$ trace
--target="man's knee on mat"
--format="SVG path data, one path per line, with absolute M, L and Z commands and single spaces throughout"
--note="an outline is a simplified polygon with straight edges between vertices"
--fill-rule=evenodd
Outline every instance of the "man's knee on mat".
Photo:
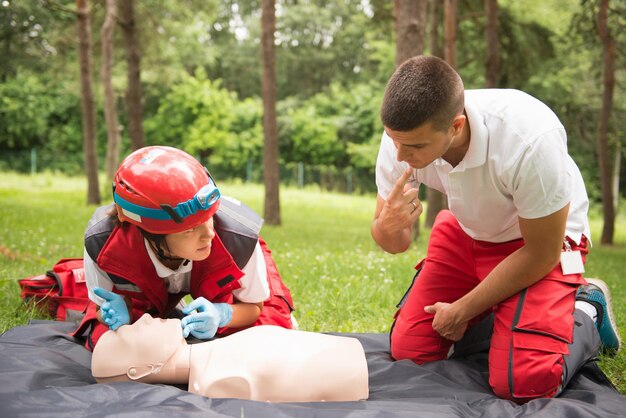
M 391 355 L 394 360 L 410 360 L 417 364 L 422 364 L 438 360 L 446 359 L 450 347 L 442 343 L 441 339 L 433 336 L 409 335 L 403 335 L 396 332 L 392 332 L 390 337 L 391 341 L 390 347 Z
M 490 354 L 489 384 L 497 396 L 521 404 L 536 398 L 550 398 L 556 396 L 560 391 L 563 381 L 563 372 L 564 362 L 563 355 L 567 353 L 567 344 L 548 336 L 522 333 L 514 333 L 514 338 L 512 349 L 502 350 L 492 347 Z

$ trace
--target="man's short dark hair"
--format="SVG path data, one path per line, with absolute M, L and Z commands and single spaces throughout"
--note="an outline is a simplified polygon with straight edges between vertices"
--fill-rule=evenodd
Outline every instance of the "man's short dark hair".
M 410 131 L 427 122 L 431 122 L 436 130 L 443 131 L 449 128 L 455 116 L 461 113 L 464 107 L 464 89 L 462 80 L 456 71 L 442 59 L 432 56 L 417 56 L 407 60 L 396 69 L 387 84 L 381 109 L 381 119 L 384 126 L 395 131 Z

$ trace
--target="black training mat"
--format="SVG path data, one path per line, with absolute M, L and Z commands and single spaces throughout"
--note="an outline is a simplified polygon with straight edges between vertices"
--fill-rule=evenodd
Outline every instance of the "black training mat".
M 585 365 L 560 397 L 553 399 L 538 399 L 521 406 L 494 396 L 488 386 L 486 355 L 479 353 L 468 358 L 443 361 L 420 366 L 408 361 L 393 362 L 389 356 L 388 334 L 337 334 L 356 337 L 362 342 L 367 356 L 369 371 L 370 400 L 357 402 L 301 403 L 276 404 L 232 399 L 212 399 L 189 393 L 182 387 L 127 382 L 110 384 L 96 384 L 90 373 L 90 353 L 68 334 L 74 324 L 52 321 L 33 321 L 30 325 L 13 328 L 0 336 L 0 417 L 76 417 L 123 416 L 130 417 L 161 416 L 171 418 L 176 416 L 195 417 L 333 417 L 525 417 L 626 417 L 626 396 L 619 394 L 594 362 Z

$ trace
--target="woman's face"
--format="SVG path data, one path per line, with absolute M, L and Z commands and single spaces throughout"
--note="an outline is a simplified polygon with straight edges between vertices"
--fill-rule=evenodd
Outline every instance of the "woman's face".
M 206 259 L 209 255 L 211 251 L 211 244 L 215 235 L 213 218 L 210 218 L 208 221 L 191 229 L 177 233 L 169 234 L 165 236 L 167 246 L 165 255 L 177 257 L 194 261 L 198 261 Z

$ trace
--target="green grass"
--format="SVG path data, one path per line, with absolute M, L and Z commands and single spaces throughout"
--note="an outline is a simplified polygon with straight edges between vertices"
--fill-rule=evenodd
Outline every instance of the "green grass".
M 388 332 L 397 303 L 410 283 L 414 271 L 412 267 L 425 255 L 426 234 L 403 255 L 389 255 L 377 248 L 369 234 L 369 226 L 375 206 L 375 196 L 353 196 L 322 192 L 314 188 L 298 189 L 285 187 L 281 191 L 282 227 L 265 226 L 262 231 L 284 280 L 291 289 L 297 309 L 295 315 L 303 330 L 329 332 Z M 16 279 L 42 273 L 63 257 L 82 257 L 82 235 L 87 221 L 95 208 L 86 205 L 86 180 L 47 174 L 32 176 L 0 173 L 0 322 L 0 331 L 26 323 L 30 318 L 42 316 L 37 311 L 21 303 Z M 622 213 L 616 228 L 616 246 L 603 247 L 596 243 L 588 259 L 586 276 L 602 278 L 611 288 L 616 319 L 619 324 L 626 324 L 626 291 L 625 287 L 626 245 L 626 222 Z M 260 213 L 263 207 L 263 189 L 261 185 L 221 184 L 220 188 L 224 194 L 238 198 Z M 601 357 L 601 366 L 622 393 L 626 393 L 626 350 L 614 358 Z M 592 211 L 592 237 L 599 237 L 601 222 L 597 211 Z M 626 327 L 620 329 L 624 340 Z M 103 200 L 107 202 L 110 196 L 104 195 Z

